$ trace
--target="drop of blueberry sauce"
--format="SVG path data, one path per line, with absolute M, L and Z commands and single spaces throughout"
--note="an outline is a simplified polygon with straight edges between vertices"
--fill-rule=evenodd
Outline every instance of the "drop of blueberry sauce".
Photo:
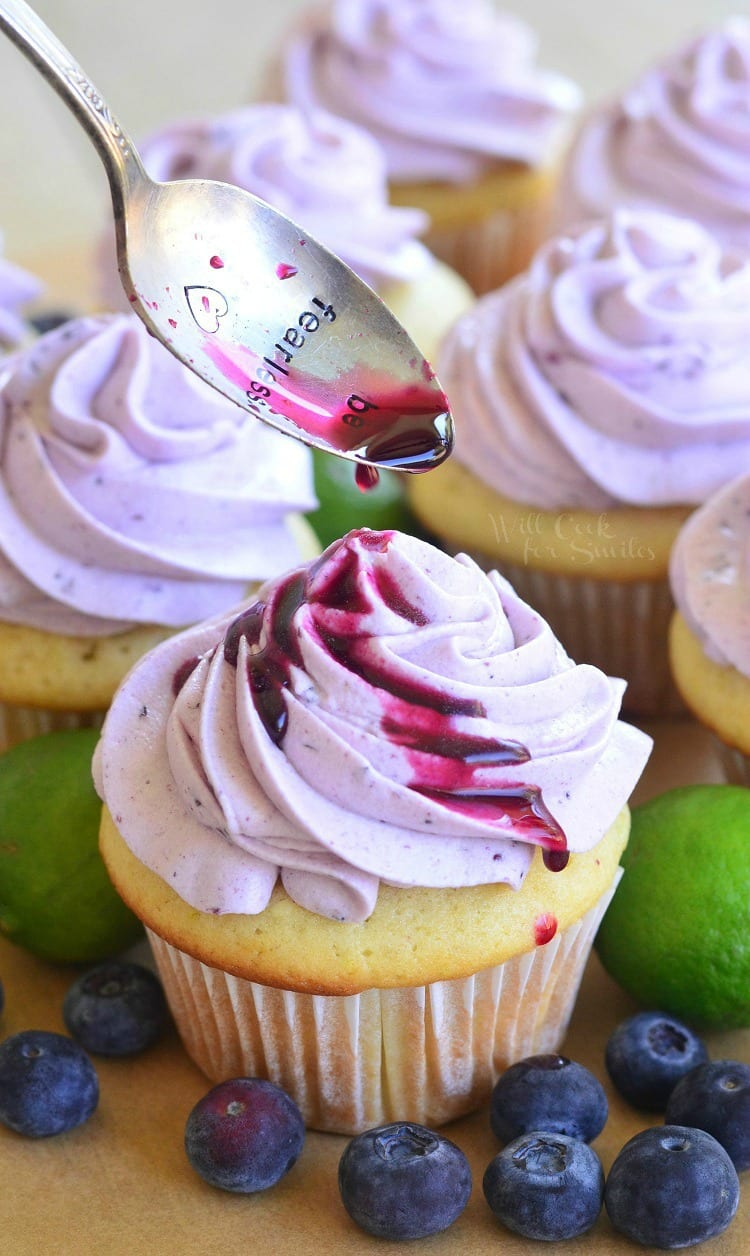
M 355 482 L 360 491 L 364 492 L 368 492 L 374 489 L 380 481 L 379 472 L 376 467 L 363 463 L 358 463 L 355 468 Z
M 418 628 L 430 624 L 423 610 L 410 604 L 386 566 L 375 561 L 368 562 L 362 551 L 387 552 L 394 533 L 362 530 L 349 534 L 306 568 L 291 574 L 273 588 L 267 601 L 254 602 L 228 627 L 223 646 L 224 660 L 236 669 L 239 663 L 241 641 L 247 642 L 247 677 L 253 704 L 270 739 L 279 746 L 287 732 L 288 713 L 284 690 L 290 687 L 292 666 L 304 667 L 296 616 L 304 607 L 304 630 L 343 667 L 372 686 L 382 706 L 381 732 L 390 742 L 403 748 L 412 771 L 411 789 L 461 815 L 498 826 L 501 831 L 544 846 L 545 864 L 553 872 L 566 866 L 568 855 L 564 833 L 544 804 L 539 787 L 511 781 L 500 787 L 488 786 L 482 772 L 496 766 L 510 767 L 530 761 L 529 750 L 518 742 L 473 734 L 456 727 L 456 717 L 486 718 L 485 706 L 477 699 L 459 697 L 424 680 L 400 672 L 370 647 L 372 639 L 363 624 L 379 601 L 388 611 Z M 174 685 L 176 693 L 199 661 L 191 658 L 176 673 Z
M 534 930 L 535 942 L 537 946 L 542 946 L 547 944 L 554 937 L 557 932 L 558 924 L 556 917 L 550 913 L 543 913 L 534 921 Z

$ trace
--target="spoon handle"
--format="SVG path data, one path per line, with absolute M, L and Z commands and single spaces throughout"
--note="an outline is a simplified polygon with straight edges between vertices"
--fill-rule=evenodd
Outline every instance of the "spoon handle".
M 132 141 L 112 113 L 108 105 L 74 58 L 29 5 L 23 0 L 0 0 L 0 28 L 16 45 L 54 88 L 90 136 L 105 167 L 110 185 L 116 221 L 122 218 L 126 197 L 140 184 L 147 184 L 149 180 Z

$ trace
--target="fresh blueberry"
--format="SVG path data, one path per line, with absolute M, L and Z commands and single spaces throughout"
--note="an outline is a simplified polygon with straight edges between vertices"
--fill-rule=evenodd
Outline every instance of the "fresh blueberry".
M 297 1106 L 287 1093 L 269 1081 L 255 1078 L 237 1078 L 222 1082 L 211 1089 L 194 1107 L 188 1117 L 185 1130 L 185 1150 L 192 1168 L 211 1185 L 232 1192 L 251 1193 L 267 1189 L 280 1180 L 294 1165 L 301 1154 L 305 1137 L 304 1122 Z
M 738 1172 L 750 1168 L 750 1065 L 732 1060 L 720 1060 L 700 1065 L 682 1079 L 674 1089 L 670 1097 L 665 1116 L 667 1122 L 696 1127 L 709 1133 L 725 1148 Z
M 30 1137 L 47 1137 L 67 1131 L 85 1122 L 96 1109 L 99 1096 L 98 1078 L 92 1063 L 79 1045 L 66 1036 L 44 1031 L 29 1030 L 13 1035 L 0 1043 L 0 1121 L 11 1129 Z
M 164 993 L 156 976 L 148 969 L 136 963 L 111 961 L 99 965 L 80 976 L 69 988 L 63 1001 L 63 1019 L 70 1034 L 88 1051 L 105 1056 L 126 1056 L 142 1051 L 158 1038 L 167 1020 L 168 1013 Z
M 670 1015 L 658 1012 L 648 1011 L 635 1014 L 619 1024 L 608 1040 L 605 1051 L 605 1064 L 611 1080 L 620 1094 L 638 1109 L 663 1112 L 672 1089 L 686 1073 L 708 1059 L 706 1045 L 691 1029 Z M 678 1120 L 677 1124 L 690 1124 Z
M 444 1230 L 456 1220 L 467 1204 L 472 1188 L 471 1170 L 464 1153 L 450 1140 L 418 1124 L 399 1122 L 371 1129 L 353 1138 L 346 1147 L 340 1159 L 338 1177 L 341 1199 L 351 1218 L 366 1232 L 385 1239 L 402 1240 L 425 1237 Z
M 482 1181 L 485 1198 L 495 1216 L 509 1229 L 525 1237 L 548 1241 L 560 1241 L 583 1234 L 595 1224 L 601 1210 L 604 1188 L 604 1173 L 598 1155 L 584 1142 L 571 1136 L 534 1130 L 512 1141 L 488 1165 Z
M 608 1105 L 603 1087 L 590 1071 L 583 1066 L 557 1054 L 543 1054 L 528 1057 L 513 1065 L 502 1074 L 493 1088 L 490 1107 L 490 1126 L 500 1142 L 508 1143 L 523 1134 L 539 1130 L 567 1135 L 585 1142 L 593 1140 L 603 1128 L 608 1114 Z
M 664 1125 L 643 1130 L 624 1146 L 612 1165 L 605 1186 L 605 1207 L 614 1228 L 641 1245 L 670 1249 L 699 1243 L 724 1231 L 736 1212 L 739 1200 L 739 1179 L 730 1158 L 724 1149 L 713 1137 L 702 1130 L 679 1125 Z
M 40 313 L 32 317 L 29 321 L 34 330 L 40 335 L 42 335 L 57 328 L 74 317 L 73 312 L 62 310 L 48 310 Z

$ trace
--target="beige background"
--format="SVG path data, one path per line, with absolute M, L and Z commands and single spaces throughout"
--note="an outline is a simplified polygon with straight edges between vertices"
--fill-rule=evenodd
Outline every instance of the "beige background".
M 238 106 L 256 92 L 259 68 L 289 20 L 308 0 L 107 0 L 38 0 L 37 10 L 70 49 L 136 141 L 161 122 L 191 113 L 211 113 Z M 102 166 L 91 145 L 60 100 L 13 46 L 0 38 L 0 230 L 4 231 L 6 255 L 25 261 L 88 235 L 102 222 L 108 195 Z M 520 0 L 514 5 L 539 31 L 544 62 L 575 77 L 591 102 L 625 85 L 651 58 L 701 28 L 746 6 L 726 0 L 629 0 L 622 4 L 590 0 Z

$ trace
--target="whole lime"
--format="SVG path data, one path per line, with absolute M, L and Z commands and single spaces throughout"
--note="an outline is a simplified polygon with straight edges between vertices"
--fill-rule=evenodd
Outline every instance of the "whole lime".
M 625 872 L 599 929 L 595 945 L 606 971 L 641 1004 L 666 1011 L 698 1025 L 728 1028 L 750 1026 L 750 789 L 727 785 L 696 785 L 673 789 L 633 809 L 630 841 L 621 860 Z
M 99 734 L 93 729 L 49 733 L 19 744 L 0 755 L 0 934 L 43 958 L 60 962 L 95 962 L 116 953 L 133 943 L 143 932 L 139 921 L 122 902 L 111 885 L 97 847 L 101 807 L 91 779 L 91 759 Z
M 324 548 L 352 529 L 366 527 L 376 530 L 398 530 L 413 534 L 420 529 L 407 504 L 403 473 L 387 470 L 380 470 L 378 485 L 364 492 L 355 484 L 353 463 L 318 450 L 313 450 L 313 461 L 315 489 L 319 504 L 316 510 L 308 513 L 306 517 Z

